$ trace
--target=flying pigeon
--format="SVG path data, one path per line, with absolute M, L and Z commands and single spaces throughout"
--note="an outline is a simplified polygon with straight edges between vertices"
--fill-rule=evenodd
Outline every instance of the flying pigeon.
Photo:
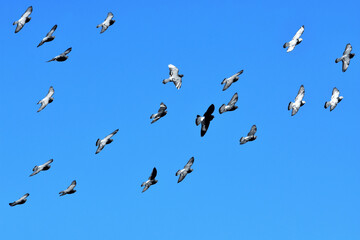
M 12 207 L 18 205 L 24 204 L 27 200 L 26 198 L 29 196 L 29 193 L 27 193 L 19 199 L 11 203 L 8 204 Z
M 75 187 L 77 183 L 76 184 L 76 180 L 73 180 L 71 184 L 66 190 L 59 192 L 60 196 L 63 196 L 68 194 L 72 194 L 76 192 L 76 190 L 74 190 Z
M 173 65 L 171 64 L 168 65 L 170 71 L 169 74 L 169 78 L 163 80 L 163 84 L 165 84 L 169 82 L 173 82 L 177 89 L 180 89 L 182 84 L 182 77 L 185 76 L 181 74 L 177 74 L 179 73 L 179 69 Z
M 290 42 L 285 43 L 283 46 L 283 48 L 288 48 L 287 51 L 288 52 L 289 52 L 293 51 L 296 45 L 300 44 L 303 40 L 304 39 L 300 38 L 304 31 L 304 24 L 296 33 L 295 35 Z
M 72 49 L 71 47 L 69 48 L 63 53 L 55 57 L 48 61 L 46 62 L 59 61 L 57 62 L 62 62 L 68 59 L 67 53 L 68 55 L 71 51 Z
M 110 138 L 113 137 L 119 130 L 120 129 L 116 129 L 116 130 L 107 136 L 103 139 L 102 140 L 98 139 L 97 138 L 96 145 L 98 147 L 96 153 L 94 154 L 98 154 L 105 146 L 105 145 L 109 144 L 114 140 Z
M 54 98 L 52 97 L 54 93 L 54 88 L 51 86 L 49 90 L 47 95 L 41 100 L 36 104 L 41 104 L 41 105 L 37 112 L 39 112 L 45 108 L 49 103 L 53 102 Z
M 179 176 L 178 183 L 179 183 L 185 178 L 187 174 L 192 172 L 194 170 L 192 169 L 191 168 L 192 164 L 193 166 L 194 161 L 194 157 L 191 157 L 189 161 L 187 163 L 183 169 L 177 171 L 175 175 L 175 176 Z
M 44 37 L 38 45 L 37 47 L 41 46 L 42 45 L 46 42 L 49 42 L 54 40 L 55 38 L 55 36 L 52 36 L 52 35 L 57 28 L 57 25 L 54 25 L 51 30 L 47 33 L 46 37 Z
M 150 119 L 153 119 L 151 123 L 151 124 L 157 121 L 161 118 L 165 116 L 167 113 L 166 108 L 167 110 L 167 106 L 163 103 L 162 104 L 161 102 L 160 107 L 157 113 L 156 114 L 152 114 L 150 117 Z
M 325 102 L 324 108 L 327 109 L 330 105 L 330 111 L 334 110 L 337 105 L 343 98 L 343 96 L 339 96 L 340 94 L 339 90 L 335 87 L 334 86 L 332 93 L 331 100 L 327 102 Z
M 235 93 L 230 101 L 227 105 L 223 104 L 219 109 L 219 113 L 221 114 L 228 111 L 233 111 L 237 109 L 238 107 L 239 106 L 235 106 L 235 105 L 238 100 L 238 95 L 239 94 Z
M 223 90 L 224 91 L 229 88 L 232 84 L 233 83 L 238 81 L 239 79 L 239 74 L 240 76 L 243 72 L 243 70 L 240 71 L 228 78 L 226 78 L 220 83 L 223 84 L 225 83 Z
M 28 16 L 31 14 L 33 9 L 31 5 L 30 8 L 29 6 L 23 15 L 22 15 L 20 19 L 14 22 L 13 25 L 17 25 L 15 32 L 16 33 L 17 33 L 23 28 L 25 24 L 29 22 L 31 19 L 32 18 Z
M 255 135 L 257 131 L 257 129 L 256 125 L 254 125 L 252 126 L 250 131 L 246 137 L 241 137 L 240 140 L 240 145 L 244 144 L 250 141 L 253 141 L 258 137 L 256 136 Z
M 302 106 L 307 102 L 303 101 L 303 100 L 305 92 L 304 86 L 302 84 L 301 86 L 296 97 L 294 102 L 290 102 L 288 106 L 288 110 L 292 109 L 291 117 L 292 116 L 293 116 L 297 113 L 301 106 Z
M 115 22 L 116 21 L 112 19 L 114 15 L 113 14 L 112 12 L 109 12 L 106 18 L 103 23 L 99 24 L 96 28 L 102 27 L 100 34 L 104 32 L 108 29 L 108 27 L 114 24 Z
M 35 166 L 33 169 L 33 173 L 30 176 L 30 177 L 35 175 L 42 171 L 44 171 L 49 170 L 51 166 L 50 165 L 53 161 L 53 159 L 50 159 L 50 160 L 43 164 L 39 166 Z
M 141 186 L 142 188 L 144 185 L 144 188 L 142 192 L 144 192 L 152 185 L 154 185 L 159 181 L 155 179 L 155 178 L 157 174 L 157 169 L 154 167 L 152 171 L 151 175 L 148 179 L 147 181 L 142 183 Z
M 344 53 L 343 51 L 343 56 L 335 60 L 335 63 L 342 61 L 342 71 L 345 72 L 349 66 L 350 62 L 350 58 L 351 59 L 356 55 L 353 53 L 351 53 L 352 49 L 352 47 L 350 43 L 349 42 L 346 46 Z
M 215 108 L 214 104 L 210 105 L 206 112 L 205 112 L 203 116 L 197 115 L 196 120 L 195 122 L 197 126 L 200 124 L 201 124 L 201 137 L 203 137 L 207 131 L 208 128 L 210 124 L 210 121 L 212 121 L 214 117 L 212 114 L 214 112 Z

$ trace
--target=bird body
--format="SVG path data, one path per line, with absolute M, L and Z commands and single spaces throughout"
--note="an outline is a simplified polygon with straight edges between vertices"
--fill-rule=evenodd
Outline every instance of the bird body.
M 221 84 L 225 84 L 223 88 L 223 92 L 224 91 L 229 88 L 232 84 L 233 83 L 238 81 L 239 79 L 239 75 L 241 75 L 242 74 L 244 70 L 242 70 L 240 71 L 228 78 L 225 78 L 221 83 Z
M 350 63 L 350 59 L 351 59 L 356 55 L 353 53 L 351 53 L 352 49 L 352 47 L 350 43 L 349 42 L 346 46 L 345 50 L 342 57 L 336 59 L 335 62 L 336 63 L 342 61 L 342 71 L 345 72 L 348 68 Z
M 339 102 L 343 99 L 343 96 L 339 96 L 340 94 L 339 90 L 335 87 L 334 86 L 332 93 L 331 100 L 327 102 L 325 102 L 324 108 L 327 109 L 330 105 L 330 112 L 335 109 L 335 108 Z
M 54 88 L 51 86 L 49 90 L 47 95 L 41 100 L 36 104 L 41 104 L 41 105 L 37 112 L 39 112 L 43 110 L 49 103 L 53 102 L 54 98 L 52 97 L 54 93 Z
M 304 86 L 302 84 L 301 86 L 296 97 L 294 102 L 290 102 L 288 106 L 288 110 L 292 109 L 291 116 L 293 116 L 297 113 L 301 106 L 302 106 L 307 102 L 303 101 L 303 100 L 305 92 Z
M 66 190 L 59 192 L 60 196 L 63 196 L 68 194 L 72 194 L 76 192 L 76 190 L 74 190 L 75 187 L 77 183 L 76 180 L 73 180 L 71 184 Z
M 250 131 L 246 137 L 241 137 L 240 140 L 240 145 L 244 144 L 250 141 L 253 141 L 258 137 L 256 136 L 255 135 L 257 131 L 257 129 L 256 125 L 254 125 L 252 126 Z
M 96 146 L 98 147 L 96 153 L 94 154 L 98 154 L 106 145 L 111 143 L 114 140 L 110 138 L 113 137 L 119 130 L 120 129 L 116 129 L 116 130 L 104 138 L 105 139 L 100 140 L 102 139 L 97 139 Z
M 106 31 L 107 30 L 109 26 L 113 25 L 115 22 L 116 21 L 112 19 L 114 16 L 112 12 L 109 12 L 105 20 L 101 24 L 97 25 L 96 29 L 97 28 L 102 27 L 100 34 Z
M 33 9 L 31 5 L 30 8 L 29 6 L 23 15 L 22 15 L 20 19 L 14 22 L 13 25 L 17 25 L 16 30 L 15 28 L 15 33 L 17 33 L 23 28 L 25 24 L 29 22 L 31 19 L 30 14 L 31 14 Z
M 157 169 L 154 167 L 150 176 L 147 181 L 146 181 L 141 184 L 141 187 L 144 187 L 142 191 L 143 192 L 144 192 L 152 185 L 154 185 L 159 181 L 155 179 L 157 174 Z
M 150 118 L 151 119 L 153 119 L 151 123 L 151 124 L 157 121 L 161 118 L 165 116 L 167 113 L 166 108 L 167 110 L 167 106 L 162 102 L 160 105 L 160 107 L 157 113 L 151 115 Z
M 19 199 L 11 203 L 8 204 L 12 207 L 18 205 L 24 204 L 27 200 L 27 198 L 29 195 L 29 193 L 27 193 L 24 195 Z
M 171 64 L 168 65 L 169 69 L 169 78 L 163 80 L 163 84 L 165 84 L 169 82 L 173 82 L 177 89 L 180 89 L 182 84 L 182 77 L 185 75 L 179 74 L 179 69 L 173 65 Z
M 205 112 L 203 116 L 197 115 L 196 120 L 195 122 L 197 126 L 201 124 L 201 137 L 203 137 L 207 131 L 208 127 L 209 127 L 210 123 L 214 118 L 215 117 L 211 114 L 214 112 L 215 108 L 214 104 L 210 105 L 206 112 Z
M 39 166 L 35 166 L 33 169 L 33 173 L 30 176 L 30 177 L 35 175 L 42 171 L 44 171 L 49 170 L 51 166 L 50 165 L 53 161 L 53 159 L 50 159 L 50 160 L 43 164 Z
M 290 52 L 294 50 L 295 46 L 296 46 L 302 42 L 303 40 L 304 39 L 300 38 L 304 31 L 304 24 L 296 33 L 295 35 L 290 42 L 288 42 L 283 45 L 283 48 L 288 48 L 287 51 L 288 52 Z
M 178 184 L 179 183 L 185 178 L 187 174 L 192 172 L 194 170 L 190 168 L 192 167 L 191 166 L 193 165 L 194 161 L 194 157 L 191 157 L 189 161 L 187 163 L 184 168 L 177 171 L 175 175 L 175 176 L 179 176 L 178 180 Z
M 238 107 L 239 106 L 235 106 L 235 105 L 238 100 L 238 95 L 239 94 L 235 93 L 230 101 L 227 105 L 223 104 L 219 109 L 219 113 L 221 114 L 225 112 L 232 111 L 236 110 Z

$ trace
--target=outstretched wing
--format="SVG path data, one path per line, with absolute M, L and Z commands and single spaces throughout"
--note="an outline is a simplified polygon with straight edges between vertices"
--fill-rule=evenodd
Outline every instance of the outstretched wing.
M 338 89 L 335 87 L 334 86 L 334 90 L 333 88 L 331 99 L 337 99 L 338 98 L 340 94 Z
M 171 64 L 168 65 L 170 71 L 169 74 L 171 76 L 175 76 L 173 75 L 177 76 L 179 71 L 179 69 L 173 65 Z
M 350 43 L 349 42 L 346 46 L 345 51 L 344 50 L 343 55 L 349 55 L 352 50 L 352 47 Z
M 21 201 L 25 199 L 29 196 L 29 193 L 27 193 L 21 197 L 18 201 Z
M 204 114 L 204 116 L 209 116 L 214 112 L 215 108 L 214 104 L 211 104 L 207 110 Z
M 242 74 L 244 70 L 242 70 L 238 72 L 232 76 L 230 77 L 233 78 L 234 78 Z
M 106 21 L 110 21 L 113 17 L 114 16 L 112 12 L 109 12 L 105 20 Z
M 232 98 L 228 104 L 230 106 L 234 106 L 238 100 L 238 93 L 235 93 Z
M 44 165 L 48 165 L 53 162 L 53 159 L 51 159 L 44 164 Z
M 72 47 L 71 47 L 67 49 L 64 53 L 66 55 L 72 51 Z
M 49 37 L 52 35 L 57 28 L 57 25 L 54 25 L 50 31 L 48 32 L 46 36 Z
M 27 9 L 21 17 L 22 18 L 26 18 L 31 14 L 33 9 L 32 6 L 28 7 Z
M 43 101 L 39 101 L 38 104 L 40 103 L 41 105 L 37 112 L 39 112 L 43 110 L 43 109 L 48 105 L 43 102 Z
M 51 86 L 49 89 L 49 90 L 45 98 L 49 98 L 52 97 L 53 93 L 54 95 L 54 88 Z
M 190 169 L 194 162 L 194 157 L 191 157 L 189 161 L 187 163 L 184 168 L 186 169 Z
M 149 180 L 154 180 L 157 174 L 157 169 L 154 167 L 151 174 L 149 178 Z
M 303 85 L 302 84 L 295 99 L 295 103 L 297 101 L 302 101 L 303 98 L 305 93 L 305 90 Z
M 250 133 L 249 131 L 248 136 L 254 136 L 256 134 L 257 130 L 256 124 L 255 126 L 254 124 L 251 128 Z
M 106 136 L 104 140 L 107 139 L 109 139 L 115 135 L 119 130 L 120 129 L 116 129 L 115 131 L 110 134 Z
M 76 180 L 73 180 L 71 184 L 67 189 L 66 191 L 72 191 L 75 187 L 77 183 L 76 184 Z
M 295 39 L 299 39 L 300 38 L 304 31 L 304 24 L 296 33 L 294 37 L 293 36 L 293 41 Z

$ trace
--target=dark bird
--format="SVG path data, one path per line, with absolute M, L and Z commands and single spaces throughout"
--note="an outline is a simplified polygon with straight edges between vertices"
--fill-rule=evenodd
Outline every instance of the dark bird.
M 235 93 L 230 101 L 227 105 L 223 104 L 219 109 L 219 113 L 221 114 L 228 111 L 233 111 L 237 109 L 238 107 L 239 106 L 235 106 L 235 105 L 238 100 L 238 95 L 239 94 Z
M 356 55 L 353 53 L 351 53 L 352 49 L 352 47 L 350 43 L 349 42 L 346 46 L 345 50 L 342 57 L 336 59 L 335 62 L 336 63 L 342 61 L 342 71 L 345 72 L 348 68 L 350 63 L 350 59 L 351 59 Z
M 72 194 L 76 192 L 76 190 L 74 190 L 75 187 L 77 183 L 76 184 L 76 180 L 73 180 L 71 184 L 66 190 L 59 192 L 60 196 L 63 196 L 68 194 Z
M 180 89 L 182 84 L 182 77 L 185 75 L 179 74 L 179 69 L 173 65 L 171 64 L 168 65 L 170 71 L 169 74 L 169 78 L 163 80 L 163 84 L 165 84 L 169 82 L 173 82 L 177 89 Z
M 153 119 L 151 123 L 151 124 L 157 121 L 161 118 L 165 116 L 167 113 L 166 108 L 167 110 L 167 106 L 163 103 L 162 104 L 161 102 L 160 107 L 157 113 L 151 115 L 150 118 L 151 119 Z
M 27 193 L 19 199 L 11 203 L 8 204 L 12 207 L 14 206 L 24 204 L 27 200 L 28 195 L 29 197 L 29 193 Z
M 115 22 L 116 21 L 112 19 L 114 16 L 112 12 L 109 12 L 106 18 L 103 23 L 99 24 L 96 28 L 102 27 L 100 34 L 104 32 L 108 29 L 108 27 L 114 24 Z
M 152 185 L 154 185 L 159 181 L 155 179 L 155 178 L 157 174 L 157 169 L 154 167 L 150 176 L 147 181 L 142 183 L 141 186 L 142 187 L 143 187 L 145 188 L 141 191 L 144 192 Z
M 56 29 L 57 27 L 57 25 L 54 25 L 52 28 L 47 34 L 41 41 L 38 45 L 37 47 L 41 46 L 42 45 L 46 42 L 49 42 L 54 40 L 55 38 L 55 36 L 52 36 L 52 35 Z
M 50 159 L 50 160 L 43 164 L 39 166 L 35 166 L 33 169 L 33 173 L 30 176 L 30 177 L 35 175 L 42 171 L 44 171 L 49 170 L 51 166 L 50 165 L 53 161 L 53 159 Z
M 197 115 L 196 120 L 195 122 L 197 126 L 200 124 L 201 124 L 201 137 L 203 137 L 207 131 L 210 124 L 210 121 L 212 121 L 214 117 L 212 114 L 214 112 L 215 108 L 216 107 L 212 104 L 207 110 L 204 114 L 203 116 Z
M 296 46 L 302 42 L 303 40 L 304 39 L 300 38 L 304 31 L 304 24 L 296 33 L 295 35 L 290 42 L 285 43 L 283 46 L 283 48 L 288 48 L 287 51 L 288 52 L 292 52 L 290 51 L 294 50 L 295 46 Z
M 49 90 L 47 95 L 41 100 L 36 104 L 41 104 L 41 105 L 37 112 L 39 112 L 45 108 L 49 103 L 53 102 L 54 98 L 52 97 L 54 93 L 54 88 L 51 86 Z
M 301 86 L 296 97 L 294 102 L 290 102 L 288 106 L 288 110 L 292 109 L 291 117 L 292 116 L 294 116 L 298 111 L 306 102 L 304 101 L 303 100 L 305 92 L 304 86 L 302 84 Z
M 192 164 L 193 166 L 194 161 L 194 157 L 191 157 L 189 161 L 187 163 L 184 168 L 177 171 L 175 175 L 175 176 L 179 176 L 178 183 L 179 183 L 185 178 L 187 174 L 192 172 L 194 170 L 192 169 L 191 168 Z
M 17 33 L 23 28 L 25 24 L 29 22 L 31 19 L 31 17 L 29 16 L 32 12 L 33 9 L 31 5 L 30 8 L 29 6 L 23 15 L 22 15 L 20 19 L 14 22 L 13 25 L 17 25 L 16 30 L 15 28 L 15 33 Z
M 110 138 L 113 137 L 119 130 L 120 129 L 116 129 L 116 130 L 104 138 L 105 139 L 100 140 L 102 139 L 97 139 L 96 144 L 97 148 L 98 146 L 96 153 L 94 154 L 98 154 L 105 146 L 105 145 L 109 144 L 114 140 Z
M 257 131 L 257 129 L 256 125 L 254 125 L 252 126 L 250 131 L 246 137 L 241 137 L 240 140 L 240 145 L 244 144 L 250 141 L 253 141 L 258 137 L 256 136 L 255 135 Z
M 68 55 L 71 51 L 72 49 L 71 47 L 69 48 L 63 53 L 55 57 L 48 61 L 46 62 L 59 61 L 57 62 L 62 62 L 68 59 L 67 53 Z
M 232 84 L 233 83 L 237 82 L 239 79 L 239 75 L 241 75 L 242 74 L 244 70 L 242 70 L 240 71 L 228 78 L 226 78 L 220 83 L 223 84 L 225 83 L 223 90 L 224 91 L 229 88 Z
M 331 100 L 327 102 L 325 102 L 324 108 L 327 109 L 330 105 L 330 112 L 335 109 L 335 108 L 339 102 L 343 99 L 343 96 L 339 96 L 340 94 L 339 90 L 335 87 L 334 86 L 332 93 Z

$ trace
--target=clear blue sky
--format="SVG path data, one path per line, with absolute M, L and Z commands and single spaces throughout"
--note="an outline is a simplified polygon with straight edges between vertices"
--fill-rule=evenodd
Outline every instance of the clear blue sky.
M 54 1 L 21 1 L 2 2 L 0 21 L 2 47 L 0 101 L 2 112 L 0 123 L 0 140 L 1 150 L 0 239 L 22 239 L 193 239 L 300 240 L 351 240 L 360 238 L 360 205 L 359 120 L 360 62 L 359 1 L 353 1 L 248 1 Z M 196 114 L 203 114 L 212 102 L 216 108 L 215 116 L 205 137 L 200 138 L 200 128 L 194 125 Z M 167 77 L 169 63 L 178 67 L 184 76 L 182 88 L 178 91 L 172 83 L 163 86 L 162 80 Z M 293 118 L 287 110 L 288 103 L 294 100 L 301 83 L 306 87 L 305 104 Z M 351 43 L 355 54 L 346 73 L 341 72 L 341 63 L 335 64 L 335 58 L 340 57 L 347 43 Z M 302 43 L 289 54 L 282 47 L 302 25 L 306 25 Z M 330 98 L 333 87 L 337 87 L 344 99 L 332 113 L 322 107 Z M 194 171 L 179 185 L 174 173 L 195 156 Z M 32 19 L 17 35 L 13 24 L 31 4 L 33 8 Z M 220 115 L 217 108 L 229 101 L 235 92 L 239 93 L 238 110 Z M 103 138 L 118 127 L 119 132 L 100 154 L 95 155 L 97 138 Z M 140 186 L 149 176 L 154 165 L 158 170 L 158 183 L 142 194 Z M 38 114 L 37 102 L 45 96 L 50 86 L 55 88 L 54 101 Z M 168 105 L 168 115 L 151 126 L 149 117 L 158 110 L 161 101 Z M 96 25 L 102 22 L 110 10 L 114 13 L 115 24 L 102 35 Z M 221 81 L 244 68 L 239 81 L 223 93 Z M 257 140 L 240 146 L 238 140 L 248 132 L 253 124 L 258 126 Z M 55 159 L 50 170 L 29 178 L 32 168 L 51 159 Z M 66 63 L 45 62 L 68 48 L 73 48 Z M 58 25 L 55 40 L 35 48 L 54 24 Z M 77 193 L 60 198 L 57 193 L 66 188 L 75 178 L 77 182 Z M 12 208 L 7 205 L 27 192 L 31 193 L 26 204 Z

